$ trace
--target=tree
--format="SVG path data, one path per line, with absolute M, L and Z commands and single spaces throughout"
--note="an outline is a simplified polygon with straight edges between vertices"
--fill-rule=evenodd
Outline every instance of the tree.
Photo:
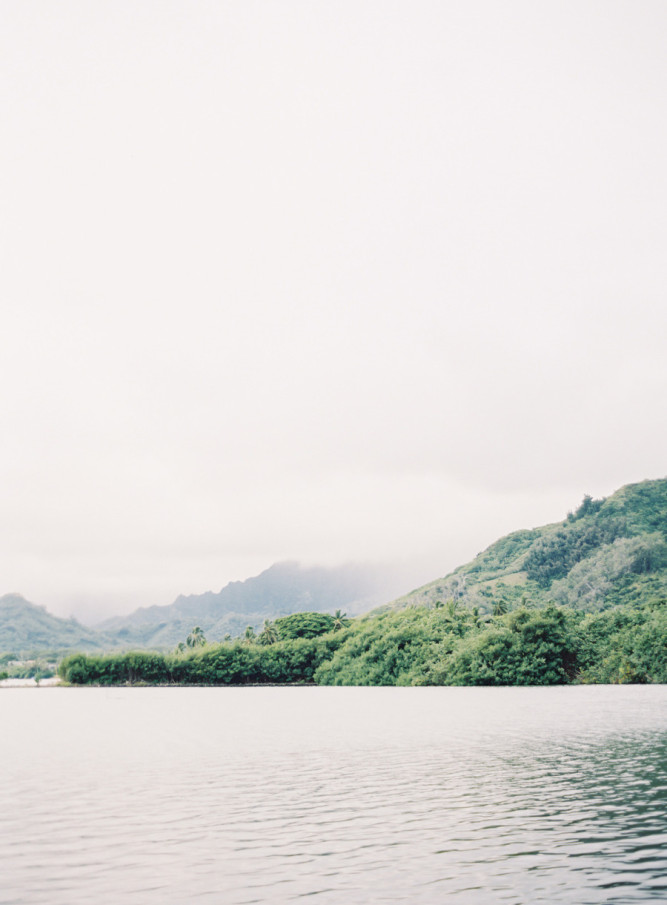
M 253 643 L 256 639 L 256 634 L 254 628 L 250 625 L 248 625 L 245 631 L 244 636 L 244 643 Z
M 275 626 L 282 640 L 301 638 L 313 638 L 325 633 L 332 632 L 334 625 L 334 617 L 327 613 L 305 612 L 299 612 L 276 619 Z
M 206 639 L 203 631 L 199 626 L 195 626 L 186 639 L 186 644 L 188 648 L 193 648 L 206 645 Z
M 258 638 L 258 643 L 264 645 L 269 645 L 273 644 L 279 640 L 279 634 L 273 622 L 267 619 L 268 620 L 264 620 L 263 629 Z
M 462 621 L 464 617 L 460 609 L 458 600 L 451 598 L 445 603 L 444 610 L 440 618 L 442 622 L 450 632 L 460 635 L 463 633 L 463 626 Z
M 333 631 L 336 632 L 350 625 L 350 621 L 346 613 L 342 613 L 340 609 L 337 609 L 334 614 L 333 619 Z

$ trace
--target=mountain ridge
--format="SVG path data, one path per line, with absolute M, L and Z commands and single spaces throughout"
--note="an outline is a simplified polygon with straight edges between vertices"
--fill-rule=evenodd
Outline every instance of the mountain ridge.
M 378 568 L 361 564 L 349 564 L 337 567 L 305 567 L 292 560 L 274 564 L 259 574 L 242 581 L 230 582 L 218 592 L 207 591 L 202 594 L 180 595 L 172 604 L 138 609 L 127 616 L 114 617 L 99 624 L 97 628 L 105 633 L 113 632 L 130 643 L 162 647 L 176 644 L 184 639 L 195 624 L 200 625 L 209 641 L 221 640 L 228 634 L 234 636 L 242 633 L 249 624 L 258 629 L 266 618 L 271 619 L 301 611 L 330 612 L 344 608 L 353 616 L 371 609 L 383 596 L 382 587 L 391 583 L 378 574 Z
M 179 595 L 172 604 L 140 608 L 125 616 L 112 617 L 92 627 L 83 626 L 75 620 L 62 619 L 14 594 L 12 609 L 0 610 L 0 650 L 36 651 L 41 649 L 62 650 L 68 649 L 93 650 L 137 647 L 166 649 L 184 641 L 194 626 L 199 624 L 209 641 L 220 641 L 227 635 L 238 636 L 250 625 L 257 630 L 265 619 L 273 619 L 304 610 L 333 613 L 337 609 L 345 610 L 351 615 L 357 615 L 392 597 L 391 587 L 395 591 L 397 576 L 374 566 L 354 563 L 336 567 L 304 567 L 293 560 L 274 564 L 259 574 L 242 581 L 229 582 L 218 592 L 208 591 L 201 594 Z

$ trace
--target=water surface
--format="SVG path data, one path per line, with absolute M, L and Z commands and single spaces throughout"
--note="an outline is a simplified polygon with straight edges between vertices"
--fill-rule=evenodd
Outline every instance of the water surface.
M 307 899 L 315 903 L 550 903 L 637 903 L 667 899 L 667 686 L 534 689 L 418 688 L 71 688 L 0 689 L 2 771 L 0 775 L 0 905 L 104 903 L 288 903 Z

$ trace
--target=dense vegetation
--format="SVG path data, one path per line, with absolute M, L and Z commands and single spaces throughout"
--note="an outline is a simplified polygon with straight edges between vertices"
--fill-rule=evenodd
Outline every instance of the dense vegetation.
M 308 683 L 349 685 L 545 685 L 578 682 L 667 682 L 667 604 L 655 602 L 592 614 L 555 606 L 536 609 L 522 608 L 487 618 L 452 601 L 432 609 L 411 608 L 354 621 L 351 626 L 323 632 L 315 637 L 285 637 L 263 643 L 261 636 L 204 646 L 186 652 L 166 655 L 148 651 L 106 656 L 73 655 L 62 662 L 60 670 L 61 677 L 72 684 L 213 684 Z
M 158 652 L 142 651 L 103 656 L 79 654 L 68 657 L 60 664 L 60 675 L 67 681 L 74 684 L 98 684 L 107 685 L 135 683 L 164 684 L 171 683 L 203 685 L 268 683 L 275 684 L 312 682 L 319 664 L 329 660 L 344 638 L 331 634 L 317 638 L 297 638 L 265 645 L 255 641 L 236 641 L 202 646 L 191 652 L 164 655 Z

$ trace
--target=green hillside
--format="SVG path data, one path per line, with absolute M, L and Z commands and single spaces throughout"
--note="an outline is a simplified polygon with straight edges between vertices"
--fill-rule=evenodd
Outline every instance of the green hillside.
M 540 607 L 552 603 L 587 612 L 596 612 L 619 604 L 640 602 L 667 596 L 667 478 L 628 485 L 604 500 L 594 500 L 587 496 L 579 507 L 561 522 L 530 530 L 519 530 L 497 541 L 466 565 L 398 599 L 380 610 L 404 608 L 410 606 L 432 606 L 451 600 L 485 614 L 512 609 L 517 606 Z
M 99 633 L 82 625 L 73 619 L 66 620 L 54 616 L 47 612 L 45 608 L 32 604 L 18 594 L 8 594 L 0 597 L 0 651 L 12 651 L 18 655 L 44 650 L 90 650 L 101 649 L 108 645 L 108 639 Z

